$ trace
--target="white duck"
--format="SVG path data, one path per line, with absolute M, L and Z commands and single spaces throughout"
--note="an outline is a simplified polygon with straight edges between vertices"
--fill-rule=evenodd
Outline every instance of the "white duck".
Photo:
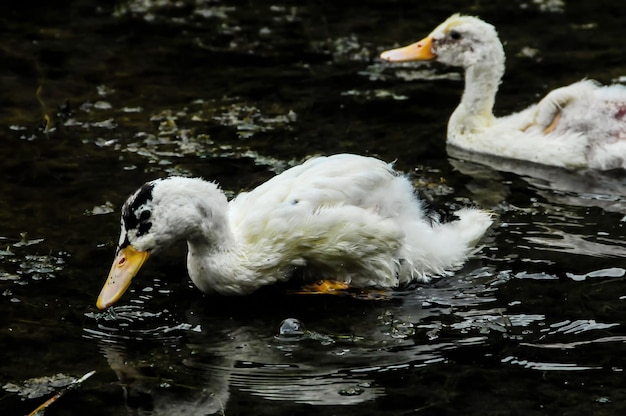
M 584 80 L 552 91 L 538 103 L 520 112 L 505 117 L 495 118 L 492 112 L 498 87 L 504 72 L 505 54 L 501 43 L 493 26 L 477 18 L 455 14 L 437 27 L 432 33 L 422 40 L 408 46 L 383 52 L 381 59 L 396 62 L 418 60 L 434 60 L 449 65 L 462 67 L 465 71 L 465 88 L 461 102 L 452 115 L 448 124 L 448 143 L 469 151 L 568 168 L 588 168 L 601 169 L 626 168 L 626 87 L 619 85 L 600 87 L 594 81 Z
M 389 288 L 408 283 L 413 279 L 427 281 L 430 276 L 441 275 L 461 266 L 493 221 L 490 214 L 476 208 L 464 208 L 455 212 L 456 219 L 445 224 L 429 217 L 422 202 L 418 200 L 408 179 L 394 171 L 391 165 L 374 158 L 345 154 L 313 158 L 276 176 L 249 193 L 242 193 L 230 202 L 216 184 L 196 178 L 172 177 L 148 182 L 128 198 L 122 209 L 121 232 L 116 257 L 96 304 L 101 310 L 109 306 L 120 298 L 148 256 L 178 240 L 188 240 L 188 273 L 195 285 L 204 292 L 231 295 L 247 294 L 265 285 L 288 280 L 296 269 L 303 268 L 347 284 L 356 288 Z

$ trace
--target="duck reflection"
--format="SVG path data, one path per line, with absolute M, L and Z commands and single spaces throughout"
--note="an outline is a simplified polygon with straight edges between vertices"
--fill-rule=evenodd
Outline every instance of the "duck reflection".
M 168 308 L 152 314 L 142 301 L 149 300 L 151 306 L 164 298 L 147 296 L 145 291 L 134 292 L 129 306 L 117 306 L 106 312 L 88 314 L 94 323 L 84 329 L 85 337 L 96 342 L 124 392 L 124 402 L 117 406 L 134 415 L 204 415 L 255 412 L 253 407 L 273 402 L 319 406 L 367 405 L 390 394 L 386 379 L 393 374 L 445 363 L 450 351 L 482 344 L 487 339 L 473 331 L 452 332 L 440 338 L 441 329 L 449 326 L 440 320 L 465 322 L 465 328 L 474 322 L 485 331 L 483 315 L 493 315 L 494 289 L 487 286 L 498 277 L 480 267 L 436 282 L 396 291 L 376 300 L 356 299 L 352 297 L 262 294 L 235 298 L 201 296 L 194 291 L 195 299 L 167 298 Z M 456 313 L 473 311 L 471 318 Z M 394 384 L 393 389 L 405 388 Z
M 224 406 L 228 401 L 229 393 L 226 383 L 213 383 L 199 386 L 191 385 L 179 385 L 172 379 L 168 377 L 164 378 L 160 372 L 161 368 L 155 368 L 154 363 L 145 363 L 129 360 L 126 347 L 123 343 L 112 343 L 100 342 L 100 348 L 110 367 L 115 373 L 123 390 L 127 414 L 138 415 L 204 415 L 223 414 Z
M 350 405 L 371 400 L 384 395 L 384 390 L 368 375 L 372 357 L 386 354 L 376 349 L 377 342 L 353 335 L 332 336 L 304 330 L 301 325 L 288 333 L 281 330 L 280 322 L 269 325 L 251 326 L 234 322 L 227 325 L 211 317 L 200 319 L 192 312 L 186 315 L 188 323 L 171 326 L 160 326 L 152 330 L 139 329 L 140 309 L 136 307 L 119 307 L 114 309 L 114 316 L 98 323 L 97 328 L 85 328 L 86 337 L 96 340 L 105 359 L 118 378 L 124 392 L 125 404 L 128 414 L 143 415 L 201 415 L 224 414 L 233 391 L 266 399 L 316 405 Z M 376 327 L 377 319 L 374 312 L 370 322 Z M 367 353 L 356 358 L 355 349 Z
M 510 192 L 508 186 L 502 183 L 503 179 L 501 172 L 514 173 L 530 185 L 541 196 L 550 202 L 581 207 L 598 207 L 610 212 L 626 212 L 626 176 L 623 170 L 601 171 L 590 169 L 571 170 L 550 166 L 536 164 L 529 162 L 470 152 L 448 144 L 447 149 L 451 164 L 462 173 L 471 176 L 478 182 L 488 180 L 490 184 L 489 189 L 481 186 L 469 186 L 479 203 L 483 202 L 492 207 L 499 202 L 504 201 Z

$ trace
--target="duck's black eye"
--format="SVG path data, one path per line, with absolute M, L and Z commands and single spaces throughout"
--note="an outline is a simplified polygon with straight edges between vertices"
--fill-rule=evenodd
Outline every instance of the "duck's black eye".
M 449 32 L 449 36 L 454 40 L 458 40 L 462 38 L 462 34 L 457 31 L 453 30 Z

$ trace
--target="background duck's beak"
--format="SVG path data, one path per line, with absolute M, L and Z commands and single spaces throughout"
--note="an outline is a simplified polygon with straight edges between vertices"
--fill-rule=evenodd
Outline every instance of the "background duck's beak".
M 433 40 L 432 36 L 428 36 L 420 41 L 404 47 L 390 50 L 382 52 L 380 56 L 381 59 L 392 62 L 402 62 L 420 60 L 430 60 L 435 58 L 435 55 L 432 51 L 432 44 Z
M 112 305 L 122 296 L 129 286 L 133 277 L 135 276 L 149 255 L 149 252 L 140 252 L 129 245 L 124 248 L 119 250 L 113 263 L 107 279 L 98 297 L 96 305 L 99 309 L 104 309 Z

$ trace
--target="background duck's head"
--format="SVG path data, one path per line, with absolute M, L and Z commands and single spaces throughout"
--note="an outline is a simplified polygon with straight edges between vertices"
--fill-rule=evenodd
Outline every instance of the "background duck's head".
M 479 63 L 485 63 L 499 61 L 504 61 L 504 52 L 494 26 L 475 17 L 456 14 L 450 17 L 436 28 L 425 38 L 408 46 L 383 52 L 381 58 L 388 61 L 395 62 L 423 60 L 435 60 L 448 65 L 468 68 Z

